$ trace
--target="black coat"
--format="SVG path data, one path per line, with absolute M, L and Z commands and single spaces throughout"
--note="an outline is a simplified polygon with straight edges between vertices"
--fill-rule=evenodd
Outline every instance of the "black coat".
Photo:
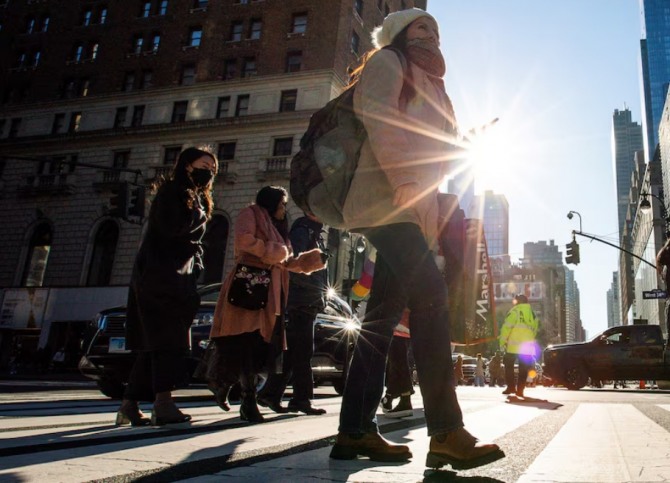
M 299 273 L 291 273 L 287 308 L 292 309 L 302 307 L 311 307 L 320 311 L 325 307 L 325 299 L 328 282 L 327 268 L 307 275 Z M 292 248 L 296 257 L 301 253 L 317 248 L 325 252 L 325 246 L 321 234 L 323 227 L 321 223 L 313 221 L 304 216 L 297 219 L 292 225 L 289 236 Z
M 189 347 L 189 330 L 199 306 L 200 298 L 197 292 L 197 278 L 202 257 L 201 241 L 206 229 L 206 215 L 200 203 L 195 203 L 192 209 L 187 206 L 187 190 L 176 181 L 170 179 L 160 187 L 151 206 L 147 229 L 136 258 L 130 284 L 126 330 L 127 334 L 126 342 L 127 348 L 141 351 L 154 350 L 186 351 Z

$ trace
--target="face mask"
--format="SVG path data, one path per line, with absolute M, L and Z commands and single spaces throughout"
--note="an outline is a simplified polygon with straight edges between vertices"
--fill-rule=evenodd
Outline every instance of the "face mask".
M 199 187 L 206 187 L 213 177 L 213 173 L 208 169 L 198 168 L 194 168 L 190 175 L 195 185 Z

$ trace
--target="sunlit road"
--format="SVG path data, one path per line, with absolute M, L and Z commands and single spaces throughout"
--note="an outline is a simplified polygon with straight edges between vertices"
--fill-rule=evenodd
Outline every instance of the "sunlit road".
M 527 394 L 538 400 L 527 402 L 506 401 L 499 388 L 458 387 L 467 428 L 481 438 L 496 440 L 508 457 L 482 468 L 455 473 L 446 467 L 439 471 L 427 470 L 424 466 L 428 443 L 419 393 L 413 396 L 414 416 L 398 420 L 379 415 L 382 432 L 392 441 L 409 443 L 415 458 L 406 464 L 329 460 L 328 455 L 337 427 L 340 399 L 330 387 L 317 388 L 318 404 L 329 412 L 323 416 L 277 415 L 264 409 L 268 423 L 252 426 L 239 420 L 236 404 L 228 414 L 220 410 L 203 388 L 178 392 L 180 406 L 194 417 L 192 423 L 167 429 L 116 427 L 112 424 L 118 403 L 103 397 L 89 384 L 62 389 L 57 383 L 42 384 L 41 390 L 4 381 L 0 383 L 0 482 L 143 481 L 398 481 L 522 481 L 645 482 L 670 480 L 670 392 L 599 389 L 575 391 L 542 387 L 527 389 Z

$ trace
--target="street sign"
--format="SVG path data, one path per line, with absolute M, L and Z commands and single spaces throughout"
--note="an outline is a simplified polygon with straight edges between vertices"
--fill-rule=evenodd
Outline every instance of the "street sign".
M 663 299 L 668 297 L 668 295 L 666 291 L 659 289 L 652 289 L 654 290 L 647 291 L 643 291 L 643 299 Z

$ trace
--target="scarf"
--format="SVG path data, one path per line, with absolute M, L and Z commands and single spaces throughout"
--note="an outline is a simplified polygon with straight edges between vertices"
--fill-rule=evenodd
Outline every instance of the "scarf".
M 408 42 L 405 50 L 410 61 L 432 76 L 442 78 L 446 72 L 446 63 L 438 46 L 431 42 L 420 39 L 415 39 Z

